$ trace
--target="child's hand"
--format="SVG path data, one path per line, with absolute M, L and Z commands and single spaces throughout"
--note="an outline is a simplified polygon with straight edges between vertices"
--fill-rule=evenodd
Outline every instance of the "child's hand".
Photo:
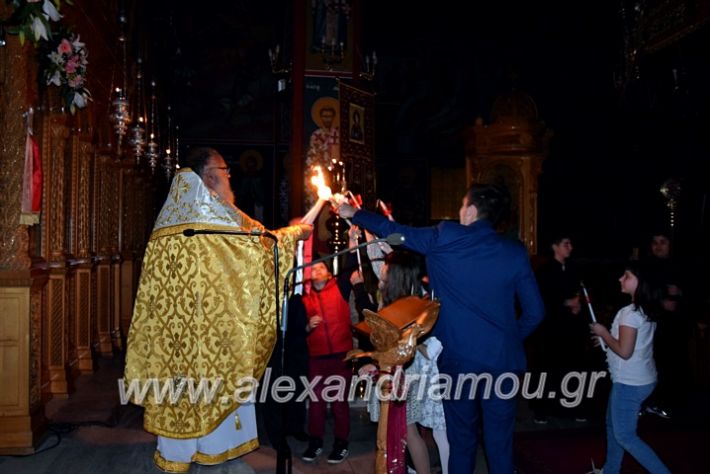
M 308 326 L 310 330 L 312 330 L 319 326 L 323 320 L 324 319 L 320 316 L 316 315 L 316 316 L 311 317 L 308 322 Z
M 358 370 L 358 375 L 361 377 L 366 376 L 371 377 L 375 376 L 378 372 L 378 371 L 377 367 L 373 364 L 367 364 L 363 366 Z
M 589 325 L 591 333 L 597 336 L 603 337 L 608 334 L 608 331 L 606 327 L 601 324 L 595 322 Z
M 361 233 L 359 227 L 356 225 L 352 225 L 348 230 L 348 235 L 350 240 L 355 240 L 359 239 Z
M 350 279 L 350 281 L 353 286 L 357 284 L 364 283 L 364 280 L 362 275 L 359 271 L 355 271 L 351 274 Z
M 428 361 L 430 358 L 427 352 L 427 346 L 424 344 L 419 344 L 417 347 L 417 349 Z

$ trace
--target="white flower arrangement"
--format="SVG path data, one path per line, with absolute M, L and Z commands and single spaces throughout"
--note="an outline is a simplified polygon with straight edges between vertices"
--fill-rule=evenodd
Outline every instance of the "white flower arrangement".
M 86 70 L 88 62 L 88 53 L 84 44 L 78 35 L 70 34 L 60 38 L 53 42 L 50 51 L 46 56 L 49 60 L 45 65 L 42 73 L 47 85 L 54 85 L 60 87 L 64 105 L 73 113 L 79 108 L 84 108 L 91 97 L 86 85 Z

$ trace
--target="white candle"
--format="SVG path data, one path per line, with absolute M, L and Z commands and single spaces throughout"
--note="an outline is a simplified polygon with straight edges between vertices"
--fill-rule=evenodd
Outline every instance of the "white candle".
M 316 203 L 304 216 L 301 221 L 301 223 L 313 225 L 314 222 L 323 207 L 327 201 L 323 199 L 319 199 Z

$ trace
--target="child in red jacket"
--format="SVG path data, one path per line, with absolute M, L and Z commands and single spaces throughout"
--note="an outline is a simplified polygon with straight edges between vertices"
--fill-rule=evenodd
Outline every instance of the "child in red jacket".
M 348 396 L 349 384 L 352 373 L 349 363 L 343 361 L 347 352 L 353 348 L 349 299 L 352 288 L 350 281 L 351 271 L 342 271 L 336 279 L 330 269 L 324 262 L 313 265 L 311 272 L 311 289 L 303 298 L 308 318 L 307 331 L 307 340 L 309 352 L 309 378 L 311 382 L 319 377 L 319 381 L 312 388 L 317 400 L 309 402 L 308 425 L 310 440 L 308 447 L 302 456 L 303 461 L 314 462 L 322 452 L 327 408 L 327 402 L 323 400 L 322 393 L 327 386 L 326 382 L 330 376 L 342 377 L 342 396 L 339 392 L 336 400 L 331 402 L 335 424 L 334 431 L 335 439 L 332 451 L 328 457 L 328 463 L 335 464 L 342 462 L 348 455 L 348 440 L 350 426 Z M 352 232 L 350 247 L 357 243 Z M 326 393 L 333 396 L 333 389 Z

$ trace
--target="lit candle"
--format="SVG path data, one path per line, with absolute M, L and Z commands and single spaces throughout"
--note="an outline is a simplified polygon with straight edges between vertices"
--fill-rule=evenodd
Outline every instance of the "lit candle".
M 381 209 L 383 213 L 390 221 L 394 222 L 394 219 L 390 210 L 383 201 L 378 199 L 377 202 L 378 205 Z
M 314 206 L 310 209 L 302 219 L 301 223 L 313 224 L 325 203 L 332 198 L 332 193 L 329 187 L 325 184 L 325 180 L 321 167 L 317 166 L 314 169 L 314 174 L 311 179 L 311 183 L 317 188 L 318 200 Z

